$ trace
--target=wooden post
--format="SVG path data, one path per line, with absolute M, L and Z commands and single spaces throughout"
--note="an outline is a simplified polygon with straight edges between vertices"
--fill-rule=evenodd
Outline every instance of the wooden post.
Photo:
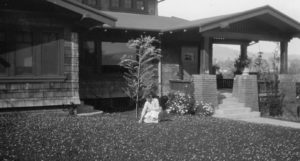
M 209 72 L 212 72 L 212 64 L 213 60 L 212 53 L 212 42 L 210 38 L 208 37 L 204 37 L 201 43 L 200 56 L 200 74 L 204 74 L 205 72 L 209 70 Z
M 288 43 L 287 41 L 284 41 L 280 42 L 280 74 L 288 74 Z
M 241 52 L 240 55 L 241 53 L 241 57 L 243 60 L 247 58 L 247 49 L 248 45 L 246 44 L 241 44 L 240 48 Z
M 158 94 L 160 98 L 162 95 L 162 63 L 160 58 L 158 65 Z

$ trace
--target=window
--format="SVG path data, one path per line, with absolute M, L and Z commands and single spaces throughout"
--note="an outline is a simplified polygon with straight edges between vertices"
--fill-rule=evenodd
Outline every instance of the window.
M 96 0 L 86 0 L 86 4 L 92 6 L 96 6 L 97 4 Z
M 7 73 L 7 68 L 11 65 L 8 62 L 7 56 L 6 49 L 5 41 L 6 37 L 4 32 L 0 32 L 0 75 L 6 75 Z
M 42 35 L 42 39 L 43 41 L 41 47 L 41 75 L 58 75 L 59 73 L 59 43 L 58 34 L 56 33 L 47 32 L 43 32 Z
M 119 5 L 119 0 L 112 0 L 111 3 L 111 7 L 114 8 L 119 8 L 120 4 Z
M 82 65 L 94 67 L 96 67 L 97 63 L 97 58 L 96 45 L 95 41 L 85 41 L 83 44 L 83 53 L 85 54 L 81 55 L 82 58 L 80 63 L 82 63 Z
M 137 1 L 136 2 L 136 6 L 138 10 L 144 10 L 145 9 L 144 6 L 144 2 L 140 0 L 139 0 Z
M 132 8 L 132 0 L 124 0 L 124 8 L 128 9 Z
M 61 71 L 63 62 L 62 57 L 63 45 L 61 45 L 62 41 L 61 42 L 62 34 L 58 31 L 43 31 L 38 29 L 34 31 L 9 31 L 0 33 L 0 76 L 7 76 L 13 78 L 23 77 L 26 76 L 32 78 L 37 77 L 33 79 L 49 76 L 57 78 L 63 73 Z M 5 34 L 10 35 L 9 39 L 5 38 Z
M 15 62 L 15 74 L 18 75 L 31 75 L 33 71 L 32 69 L 33 65 L 33 42 L 32 33 L 30 32 L 18 32 L 16 36 L 16 43 Z
M 120 68 L 121 69 L 119 65 L 121 57 L 125 55 L 134 56 L 136 50 L 130 49 L 127 47 L 127 43 L 119 42 L 102 42 L 102 58 L 103 72 L 120 72 Z

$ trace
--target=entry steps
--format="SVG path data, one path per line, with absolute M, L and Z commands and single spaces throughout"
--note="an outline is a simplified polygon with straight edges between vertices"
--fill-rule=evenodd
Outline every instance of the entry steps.
M 223 93 L 221 94 L 224 98 L 225 97 L 219 105 L 215 112 L 214 117 L 222 118 L 235 119 L 255 118 L 259 118 L 260 116 L 260 112 L 251 111 L 251 109 L 250 107 L 246 107 L 244 103 L 240 103 L 237 98 L 233 97 L 231 93 Z

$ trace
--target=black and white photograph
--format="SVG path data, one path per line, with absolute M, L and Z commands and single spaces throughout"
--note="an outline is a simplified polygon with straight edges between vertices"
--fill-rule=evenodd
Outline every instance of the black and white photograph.
M 300 0 L 295 0 L 0 0 L 0 161 L 300 161 Z

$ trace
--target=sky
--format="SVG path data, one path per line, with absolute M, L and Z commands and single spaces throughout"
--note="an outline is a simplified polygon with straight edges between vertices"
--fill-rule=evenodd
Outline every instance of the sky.
M 210 17 L 226 14 L 234 13 L 243 11 L 266 5 L 269 5 L 297 21 L 300 22 L 300 0 L 165 0 L 159 4 L 159 15 L 169 17 L 173 16 L 190 20 L 192 20 Z M 274 42 L 261 42 L 248 48 L 249 51 L 256 53 L 260 51 L 265 52 L 273 52 L 276 46 Z M 290 41 L 288 50 L 289 54 L 295 54 L 300 55 L 300 39 L 297 38 Z M 232 48 L 237 49 L 237 46 L 226 46 Z

